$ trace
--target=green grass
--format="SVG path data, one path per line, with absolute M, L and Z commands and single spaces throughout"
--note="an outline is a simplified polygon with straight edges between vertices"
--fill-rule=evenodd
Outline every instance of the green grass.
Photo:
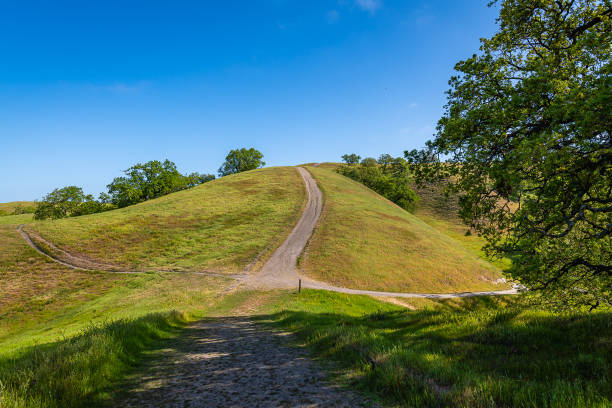
M 362 185 L 323 167 L 308 167 L 326 196 L 322 218 L 309 243 L 306 255 L 301 261 L 300 266 L 306 274 L 314 278 L 340 286 L 361 289 L 396 291 L 439 292 L 452 292 L 476 290 L 505 289 L 506 285 L 496 285 L 491 283 L 502 276 L 500 270 L 464 247 L 460 242 L 439 231 Z
M 0 217 L 3 216 L 12 215 L 17 207 L 27 208 L 31 209 L 36 207 L 36 203 L 32 201 L 13 201 L 15 202 L 0 203 Z
M 185 320 L 181 313 L 169 312 L 168 313 L 150 314 L 139 318 L 119 320 L 99 325 L 92 325 L 83 330 L 80 334 L 41 346 L 33 347 L 10 359 L 0 357 L 0 406 L 5 407 L 68 407 L 85 406 L 104 401 L 113 395 L 112 387 L 117 380 L 130 371 L 131 367 L 141 358 L 143 351 L 161 341 L 177 335 Z
M 218 297 L 218 293 L 234 281 L 225 278 L 204 276 L 185 273 L 167 273 L 125 274 L 80 271 L 65 267 L 39 255 L 25 243 L 14 228 L 0 225 L 0 334 L 0 356 L 12 354 L 32 345 L 55 341 L 59 338 L 76 334 L 89 324 L 114 319 L 139 317 L 152 312 L 166 312 L 175 309 L 190 315 L 198 316 Z
M 16 225 L 28 223 L 33 221 L 33 214 L 22 214 L 18 215 L 12 215 L 0 216 L 0 225 Z
M 123 282 L 126 277 L 118 275 L 90 273 L 70 269 L 44 258 L 27 245 L 17 231 L 15 225 L 0 225 L 0 294 L 0 354 L 3 347 L 3 341 L 11 335 L 23 332 L 28 325 L 48 316 L 55 316 L 67 306 L 77 304 L 98 297 L 110 288 Z
M 41 256 L 28 246 L 19 235 L 14 225 L 2 225 L 0 229 L 0 348 L 0 407 L 40 406 L 63 407 L 87 405 L 90 400 L 105 400 L 111 397 L 114 391 L 110 386 L 121 379 L 142 356 L 143 352 L 157 342 L 178 335 L 180 327 L 186 322 L 204 316 L 209 308 L 217 305 L 223 290 L 233 281 L 224 278 L 174 273 L 151 273 L 134 275 L 79 271 L 64 267 Z
M 420 199 L 415 215 L 420 219 L 437 230 L 461 243 L 464 247 L 482 259 L 490 262 L 501 270 L 507 270 L 511 266 L 511 262 L 508 258 L 496 259 L 492 260 L 487 257 L 482 249 L 486 242 L 484 238 L 480 237 L 471 231 L 466 235 L 469 229 L 462 221 L 459 216 L 459 208 L 457 196 L 445 197 L 440 185 L 430 185 L 425 187 L 415 189 Z
M 35 222 L 27 226 L 26 230 L 35 232 L 67 252 L 79 255 L 95 261 L 140 270 L 197 270 L 208 269 L 223 272 L 241 272 L 258 257 L 263 258 L 279 245 L 289 233 L 300 215 L 305 202 L 305 191 L 302 180 L 295 168 L 280 167 L 261 169 L 224 177 L 197 187 L 117 210 L 79 217 Z
M 612 405 L 612 314 L 607 312 L 560 315 L 526 308 L 515 298 L 483 298 L 458 301 L 429 302 L 431 306 L 424 310 L 412 311 L 363 296 L 353 296 L 322 291 L 304 290 L 300 295 L 284 293 L 262 309 L 260 320 L 297 333 L 300 343 L 309 346 L 318 358 L 335 361 L 340 367 L 331 373 L 338 379 L 378 395 L 387 405 L 438 407 L 606 407 Z

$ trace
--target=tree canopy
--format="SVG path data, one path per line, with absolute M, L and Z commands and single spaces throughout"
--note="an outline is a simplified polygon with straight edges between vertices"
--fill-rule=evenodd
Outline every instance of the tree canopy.
M 229 152 L 225 159 L 225 161 L 221 166 L 218 171 L 219 176 L 222 177 L 228 175 L 255 169 L 265 166 L 265 162 L 262 161 L 263 157 L 263 154 L 257 150 L 253 148 L 246 149 L 245 147 L 240 149 L 234 149 Z
M 214 175 L 195 173 L 185 176 L 178 171 L 175 163 L 166 159 L 162 162 L 157 160 L 150 161 L 143 164 L 138 163 L 124 171 L 125 176 L 115 178 L 108 186 L 108 194 L 104 198 L 119 207 L 123 207 L 162 196 L 167 194 L 185 189 L 215 179 Z
M 74 215 L 81 215 L 87 213 L 96 205 L 95 201 L 92 195 L 85 195 L 81 187 L 74 186 L 69 186 L 61 188 L 57 188 L 47 195 L 39 202 L 35 213 L 34 218 L 39 220 L 49 218 L 56 219 Z
M 352 163 L 342 166 L 337 169 L 339 173 L 363 184 L 408 211 L 413 211 L 418 203 L 418 195 L 409 187 L 410 181 L 410 176 L 406 161 L 402 158 L 393 158 L 389 155 L 382 155 L 385 159 L 384 164 L 380 164 L 373 158 L 364 158 L 361 163 Z
M 85 195 L 80 187 L 72 186 L 56 189 L 49 193 L 38 203 L 35 214 L 35 219 L 43 219 L 50 218 L 54 219 L 95 213 L 134 204 L 198 185 L 215 179 L 214 175 L 194 172 L 188 175 L 183 175 L 179 173 L 174 163 L 168 160 L 162 162 L 155 160 L 143 164 L 139 163 L 124 171 L 125 176 L 115 178 L 107 187 L 109 193 L 101 193 L 98 200 L 94 199 L 92 195 Z
M 434 139 L 429 142 L 425 151 L 406 152 L 414 172 L 423 180 L 447 180 L 449 189 L 461 192 L 460 204 L 463 220 L 488 239 L 487 251 L 492 255 L 509 256 L 514 260 L 510 275 L 531 289 L 546 294 L 543 298 L 562 306 L 590 305 L 592 309 L 603 303 L 612 304 L 612 171 L 612 63 L 612 6 L 609 0 L 506 0 L 501 3 L 498 32 L 491 38 L 482 40 L 481 52 L 456 64 L 457 75 L 451 77 L 445 114 L 439 121 Z M 431 160 L 432 157 L 444 157 L 443 163 Z
M 354 153 L 350 154 L 345 154 L 341 156 L 342 159 L 346 164 L 350 165 L 357 164 L 360 162 L 361 158 L 360 156 Z

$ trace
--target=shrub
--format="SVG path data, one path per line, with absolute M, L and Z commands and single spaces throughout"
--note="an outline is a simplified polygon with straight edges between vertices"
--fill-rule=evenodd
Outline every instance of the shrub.
M 386 165 L 379 165 L 375 159 L 371 158 L 366 158 L 359 164 L 354 163 L 342 166 L 337 170 L 339 173 L 365 185 L 396 204 L 408 211 L 413 211 L 418 201 L 418 196 L 409 186 L 409 180 L 407 168 L 404 161 L 400 158 L 387 161 Z

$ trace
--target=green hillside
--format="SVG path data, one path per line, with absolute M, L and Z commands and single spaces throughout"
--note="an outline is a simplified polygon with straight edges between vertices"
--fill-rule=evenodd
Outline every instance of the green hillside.
M 97 214 L 58 220 L 37 221 L 24 228 L 34 236 L 39 235 L 70 254 L 77 254 L 90 260 L 119 267 L 143 270 L 211 270 L 223 272 L 241 272 L 258 257 L 263 258 L 279 245 L 292 229 L 301 213 L 305 200 L 305 193 L 302 180 L 295 168 L 289 167 L 261 169 L 229 176 L 186 190 L 125 208 Z
M 0 216 L 0 405 L 10 407 L 113 405 L 126 376 L 134 375 L 145 359 L 156 359 L 155 351 L 171 349 L 177 336 L 185 336 L 184 325 L 198 319 L 246 315 L 255 322 L 270 324 L 291 332 L 319 358 L 333 361 L 337 380 L 354 379 L 358 387 L 373 393 L 383 406 L 609 406 L 610 397 L 610 339 L 609 311 L 562 315 L 525 304 L 523 296 L 451 300 L 405 299 L 398 301 L 320 291 L 227 290 L 236 281 L 224 277 L 162 272 L 166 269 L 241 271 L 260 255 L 259 263 L 284 240 L 300 215 L 305 203 L 304 183 L 294 167 L 261 169 L 223 178 L 201 186 L 127 208 L 94 215 L 28 224 L 28 230 L 72 253 L 115 265 L 159 270 L 141 274 L 79 271 L 57 264 L 30 248 L 16 230 L 18 224 L 31 221 L 31 215 Z M 480 257 L 480 238 L 466 235 L 450 204 L 441 203 L 439 191 L 421 192 L 421 206 L 413 216 L 364 186 L 334 172 L 335 164 L 307 167 L 323 191 L 326 200 L 321 220 L 300 260 L 300 268 L 311 277 L 339 286 L 393 291 L 448 292 L 507 288 L 491 282 L 500 277 L 500 270 Z
M 14 201 L 12 202 L 0 203 L 0 217 L 14 214 L 16 209 L 28 210 L 26 212 L 33 212 L 36 206 L 36 203 L 32 201 Z
M 360 289 L 412 292 L 449 292 L 502 289 L 508 286 L 492 283 L 501 277 L 500 270 L 479 257 L 461 243 L 390 202 L 364 186 L 333 171 L 334 165 L 308 167 L 326 196 L 322 218 L 310 241 L 307 251 L 301 262 L 301 268 L 309 277 L 339 286 Z

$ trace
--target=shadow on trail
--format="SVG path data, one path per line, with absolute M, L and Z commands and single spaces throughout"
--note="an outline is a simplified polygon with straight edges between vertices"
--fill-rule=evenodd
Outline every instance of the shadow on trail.
M 356 317 L 338 313 L 314 313 L 302 311 L 287 311 L 254 319 L 265 323 L 277 325 L 296 333 L 302 343 L 313 349 L 316 356 L 334 360 L 344 369 L 358 373 L 357 386 L 376 393 L 394 403 L 400 402 L 410 406 L 607 406 L 612 400 L 612 313 L 606 312 L 557 315 L 540 311 L 532 311 L 510 306 L 481 309 L 473 305 L 466 308 L 447 306 L 442 310 L 378 312 Z
M 366 399 L 345 389 L 330 385 L 326 378 L 339 379 L 346 373 L 353 373 L 354 386 L 372 392 L 393 403 L 418 406 L 608 406 L 612 396 L 612 312 L 556 315 L 504 306 L 486 305 L 484 309 L 473 303 L 474 307 L 458 308 L 447 305 L 441 310 L 412 311 L 398 310 L 354 316 L 345 314 L 289 310 L 267 315 L 205 319 L 186 327 L 180 313 L 152 314 L 138 319 L 115 322 L 92 328 L 73 338 L 31 348 L 13 360 L 0 360 L 1 401 L 22 401 L 31 406 L 90 406 L 105 396 L 113 396 L 121 384 L 125 390 L 110 406 L 372 406 Z M 308 345 L 315 358 L 336 361 L 336 371 L 323 373 L 302 347 L 288 347 Z M 128 371 L 132 372 L 127 381 L 115 382 Z M 279 333 L 278 328 L 296 333 L 289 337 Z
M 223 317 L 214 319 L 205 319 L 185 329 L 180 336 L 149 356 L 150 363 L 146 365 L 128 381 L 125 394 L 115 403 L 119 406 L 160 406 L 249 407 L 253 406 L 272 407 L 282 406 L 287 407 L 318 406 L 323 407 L 360 407 L 364 402 L 353 393 L 328 383 L 325 375 L 303 350 L 283 344 L 285 335 L 255 324 L 247 317 Z

